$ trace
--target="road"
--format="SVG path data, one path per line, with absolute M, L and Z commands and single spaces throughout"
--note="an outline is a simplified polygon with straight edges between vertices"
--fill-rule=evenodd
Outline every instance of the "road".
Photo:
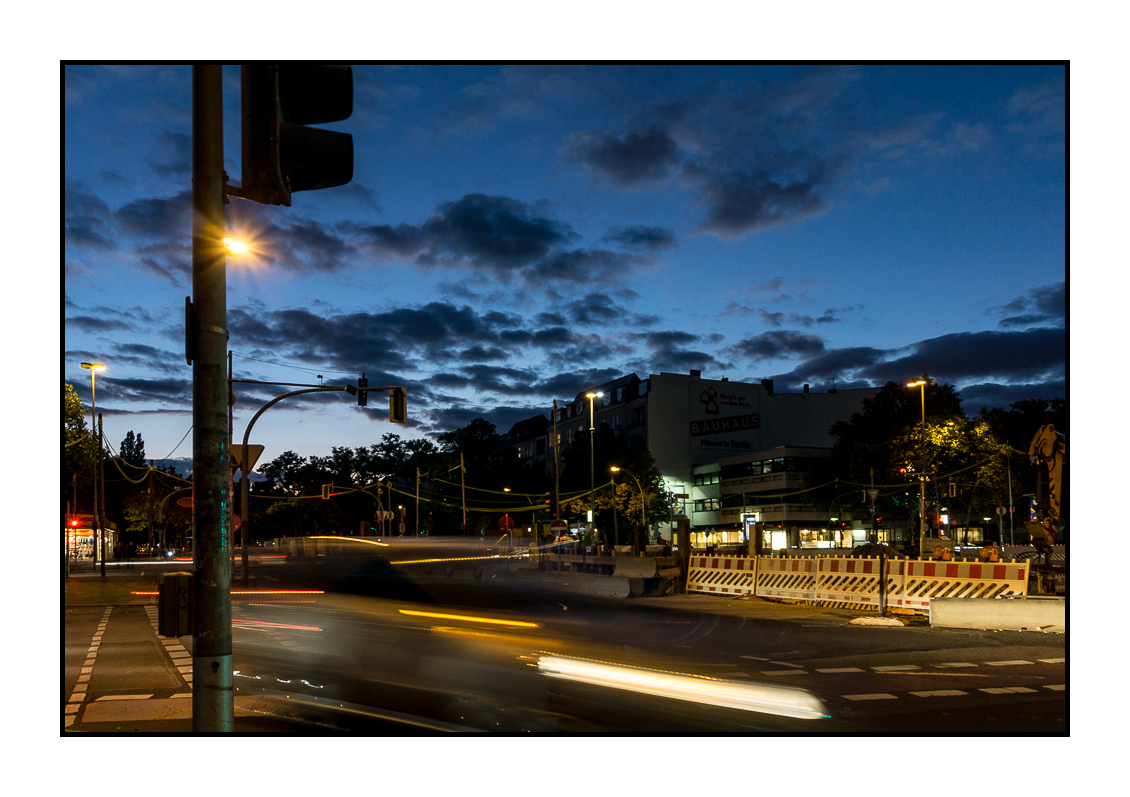
M 309 729 L 366 733 L 451 731 L 668 733 L 1067 734 L 1065 637 L 1059 634 L 932 628 L 918 620 L 903 628 L 851 624 L 860 612 L 697 595 L 621 600 L 585 600 L 509 583 L 422 576 L 343 589 L 331 578 L 328 593 L 233 596 L 234 686 L 244 717 L 257 714 L 260 722 L 300 722 Z M 155 634 L 155 606 L 134 605 L 67 609 L 64 699 L 74 729 L 113 730 L 102 717 L 120 717 L 126 704 L 150 716 L 190 695 L 190 637 L 164 641 Z M 65 690 L 78 682 L 93 639 L 100 643 L 80 702 Z M 775 714 L 776 706 L 814 699 L 820 710 L 812 717 Z M 269 579 L 278 587 L 309 585 L 309 573 L 297 573 L 293 584 L 276 568 Z M 727 691 L 729 705 L 717 705 L 716 689 Z M 146 690 L 136 688 L 144 668 Z M 569 672 L 583 664 L 595 671 Z

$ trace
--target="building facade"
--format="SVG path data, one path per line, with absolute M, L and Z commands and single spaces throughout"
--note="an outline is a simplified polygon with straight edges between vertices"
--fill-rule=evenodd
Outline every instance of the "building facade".
M 744 513 L 728 496 L 761 492 L 780 492 L 802 483 L 807 461 L 828 454 L 834 441 L 829 431 L 835 422 L 849 419 L 879 388 L 832 390 L 824 392 L 777 393 L 770 379 L 756 384 L 703 378 L 698 370 L 688 374 L 662 373 L 642 379 L 633 373 L 578 393 L 572 400 L 556 405 L 556 423 L 546 422 L 546 459 L 553 460 L 555 446 L 563 451 L 593 426 L 607 425 L 631 446 L 647 444 L 670 493 L 680 497 L 670 516 L 689 518 L 693 527 L 739 527 Z M 515 425 L 509 435 L 520 452 L 535 449 L 536 417 Z M 779 502 L 754 511 L 764 511 L 766 517 L 787 516 L 793 505 Z

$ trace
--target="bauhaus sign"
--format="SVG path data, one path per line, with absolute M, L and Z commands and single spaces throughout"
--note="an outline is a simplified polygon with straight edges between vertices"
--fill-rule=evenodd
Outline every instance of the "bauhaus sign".
M 694 420 L 690 422 L 690 433 L 692 437 L 713 434 L 747 431 L 759 428 L 759 413 L 748 414 L 728 417 L 711 418 L 702 420 Z

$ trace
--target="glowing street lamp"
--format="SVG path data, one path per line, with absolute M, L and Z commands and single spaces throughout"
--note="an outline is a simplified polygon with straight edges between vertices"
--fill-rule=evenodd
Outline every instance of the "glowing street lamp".
M 246 242 L 232 237 L 223 237 L 223 243 L 229 254 L 236 256 L 240 256 L 249 253 L 249 248 Z
M 924 557 L 925 533 L 926 529 L 925 520 L 925 472 L 918 473 L 920 484 L 920 558 Z M 922 439 L 924 443 L 926 425 L 925 420 L 925 413 L 924 392 L 925 386 L 929 383 L 925 375 L 922 379 L 907 383 L 907 388 L 919 387 L 921 397 Z M 924 459 L 922 465 L 924 472 Z
M 594 432 L 595 428 L 594 417 L 594 398 L 603 396 L 602 392 L 589 392 L 585 396 L 589 398 L 590 406 L 590 501 L 589 522 L 591 531 L 594 520 L 595 500 L 595 475 Z

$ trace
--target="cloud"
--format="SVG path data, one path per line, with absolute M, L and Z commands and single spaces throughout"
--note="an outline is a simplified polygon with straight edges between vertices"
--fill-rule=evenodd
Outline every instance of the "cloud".
M 679 160 L 679 151 L 676 142 L 662 129 L 653 127 L 641 133 L 631 132 L 618 136 L 605 132 L 576 132 L 570 136 L 563 150 L 565 157 L 584 164 L 593 174 L 606 179 L 619 187 L 630 187 L 658 182 L 666 179 L 674 173 Z
M 1000 308 L 993 308 L 992 312 L 997 312 L 1006 316 L 998 323 L 1002 327 L 1015 327 L 1049 323 L 1063 325 L 1066 320 L 1066 288 L 1065 281 L 1030 289 L 1026 295 L 1017 298 Z
M 823 353 L 825 349 L 823 341 L 817 337 L 797 332 L 772 330 L 738 342 L 729 349 L 734 356 L 756 361 L 800 357 L 810 358 Z
M 81 191 L 73 185 L 68 185 L 64 193 L 64 234 L 66 242 L 78 246 L 106 250 L 112 249 L 116 246 L 110 229 L 112 216 L 109 206 L 101 199 L 95 196 Z
M 652 252 L 669 249 L 677 248 L 678 243 L 673 231 L 666 228 L 638 225 L 622 226 L 612 228 L 603 240 L 619 244 L 639 251 Z

